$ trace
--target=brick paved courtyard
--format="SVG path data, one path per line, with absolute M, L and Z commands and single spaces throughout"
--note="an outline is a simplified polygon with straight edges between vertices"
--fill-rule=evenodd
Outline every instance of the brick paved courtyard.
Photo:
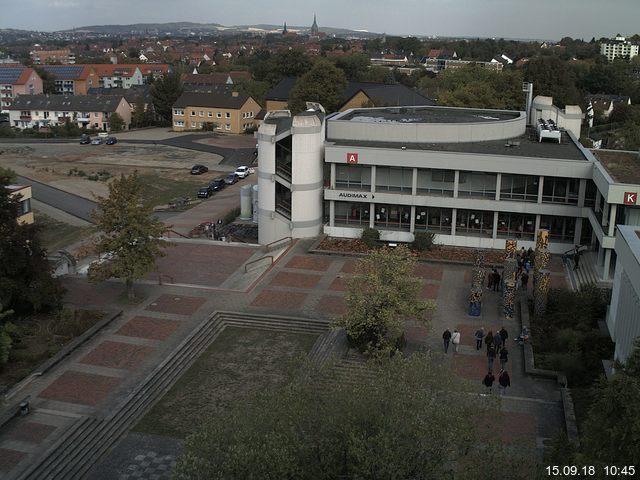
M 84 405 L 95 406 L 107 397 L 120 382 L 119 378 L 112 377 L 75 371 L 66 371 L 37 396 L 43 398 L 63 402 L 76 403 Z

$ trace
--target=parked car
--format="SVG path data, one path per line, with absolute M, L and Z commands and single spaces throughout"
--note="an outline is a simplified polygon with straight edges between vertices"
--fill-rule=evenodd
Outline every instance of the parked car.
M 224 179 L 220 178 L 215 178 L 209 185 L 209 189 L 210 187 L 212 191 L 218 191 L 222 189 L 226 184 Z
M 203 165 L 197 164 L 192 167 L 191 172 L 192 175 L 197 175 L 202 174 L 208 172 L 208 167 L 207 167 Z
M 94 137 L 96 138 L 91 139 L 91 145 L 100 145 L 104 143 L 104 141 L 103 139 L 99 137 Z
M 91 138 L 89 135 L 85 134 L 83 134 L 80 139 L 80 142 L 78 142 L 82 145 L 89 144 L 91 143 Z
M 206 187 L 202 187 L 198 190 L 197 197 L 200 198 L 209 198 L 210 194 L 211 196 L 213 192 L 210 187 L 211 186 L 204 186 Z
M 235 184 L 238 180 L 238 176 L 234 173 L 229 173 L 224 179 L 225 184 L 230 185 Z
M 245 166 L 239 166 L 234 172 L 239 178 L 243 178 L 247 177 L 250 173 L 250 171 L 249 167 Z
M 115 137 L 108 137 L 105 142 L 106 145 L 113 145 L 117 143 L 117 138 Z

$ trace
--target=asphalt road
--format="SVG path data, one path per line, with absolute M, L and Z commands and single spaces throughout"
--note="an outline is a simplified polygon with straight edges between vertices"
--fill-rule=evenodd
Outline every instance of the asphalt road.
M 91 212 L 95 209 L 96 203 L 92 201 L 74 194 L 69 193 L 26 177 L 18 176 L 17 179 L 19 183 L 28 184 L 32 186 L 33 197 L 37 200 L 89 222 L 94 223 L 91 217 Z

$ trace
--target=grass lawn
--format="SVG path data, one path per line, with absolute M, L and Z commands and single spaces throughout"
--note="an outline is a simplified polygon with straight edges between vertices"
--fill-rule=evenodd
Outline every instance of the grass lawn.
M 74 226 L 52 218 L 38 211 L 34 210 L 35 223 L 42 228 L 40 235 L 41 240 L 43 245 L 49 253 L 54 254 L 59 250 L 69 246 L 94 232 L 92 227 L 84 227 Z
M 193 200 L 197 199 L 197 194 L 199 187 L 205 186 L 210 183 L 214 176 L 210 175 L 212 172 L 202 176 L 187 176 L 186 174 L 184 179 L 177 179 L 165 176 L 154 174 L 141 174 L 140 178 L 143 188 L 143 195 L 151 201 L 152 205 L 156 206 L 161 205 L 166 205 L 174 199 L 181 197 L 188 197 Z
M 208 419 L 220 412 L 229 404 L 240 400 L 248 394 L 268 384 L 283 382 L 290 360 L 309 351 L 318 337 L 314 335 L 295 334 L 227 327 L 212 344 L 159 402 L 153 407 L 134 429 L 138 432 L 184 438 L 195 430 L 200 424 L 202 419 Z

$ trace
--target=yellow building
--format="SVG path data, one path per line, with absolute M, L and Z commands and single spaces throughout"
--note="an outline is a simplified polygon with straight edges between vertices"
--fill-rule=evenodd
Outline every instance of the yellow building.
M 260 105 L 251 97 L 234 92 L 230 94 L 196 93 L 184 93 L 173 106 L 172 113 L 172 125 L 174 131 L 197 130 L 203 130 L 210 129 L 221 132 L 239 134 L 257 127 L 256 115 L 261 111 Z
M 31 207 L 32 189 L 30 185 L 9 185 L 6 187 L 11 192 L 10 195 L 13 198 L 17 198 L 19 202 L 19 205 L 17 213 L 17 221 L 21 224 L 30 224 L 34 223 L 34 216 Z

